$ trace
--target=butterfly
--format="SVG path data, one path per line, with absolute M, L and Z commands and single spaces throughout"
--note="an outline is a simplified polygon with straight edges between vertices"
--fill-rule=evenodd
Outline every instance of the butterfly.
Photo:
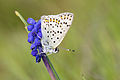
M 62 13 L 57 15 L 43 15 L 41 18 L 41 25 L 42 37 L 41 42 L 43 47 L 43 51 L 44 53 L 48 53 L 49 51 L 50 55 L 52 53 L 57 53 L 58 51 L 58 49 L 57 48 L 60 43 L 61 43 L 69 29 L 71 25 L 73 20 L 73 15 L 74 17 L 73 13 L 65 12 L 66 13 Z

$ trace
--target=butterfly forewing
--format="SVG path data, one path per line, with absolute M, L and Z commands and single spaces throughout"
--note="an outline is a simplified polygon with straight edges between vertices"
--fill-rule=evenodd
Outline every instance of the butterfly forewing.
M 41 26 L 42 34 L 43 36 L 41 41 L 43 46 L 47 46 L 52 48 L 56 48 L 61 42 L 69 29 L 71 24 L 72 24 L 73 16 L 73 14 L 71 13 L 60 13 L 62 14 L 54 15 L 42 16 L 41 19 Z

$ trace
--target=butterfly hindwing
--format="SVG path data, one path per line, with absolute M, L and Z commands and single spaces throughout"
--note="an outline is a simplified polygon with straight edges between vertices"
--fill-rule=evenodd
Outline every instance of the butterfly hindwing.
M 54 15 L 42 16 L 41 19 L 41 28 L 43 37 L 41 41 L 42 41 L 42 45 L 44 46 L 48 46 L 52 48 L 56 48 L 61 42 L 65 36 L 70 27 L 70 26 L 72 23 L 73 18 L 73 14 L 71 13 L 60 13 L 62 14 Z

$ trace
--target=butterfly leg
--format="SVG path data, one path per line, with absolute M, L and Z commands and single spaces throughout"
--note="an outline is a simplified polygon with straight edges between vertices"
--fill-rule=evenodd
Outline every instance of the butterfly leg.
M 46 55 L 51 55 L 53 53 L 51 52 L 50 52 Z

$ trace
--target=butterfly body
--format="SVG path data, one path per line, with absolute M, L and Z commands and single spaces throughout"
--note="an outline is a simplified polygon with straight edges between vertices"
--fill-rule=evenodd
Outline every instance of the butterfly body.
M 47 52 L 52 53 L 56 53 L 56 49 L 55 51 L 56 48 L 62 41 L 70 27 L 70 26 L 72 23 L 73 18 L 73 14 L 71 13 L 65 12 L 67 13 L 63 13 L 56 15 L 46 15 L 41 17 L 41 25 L 42 37 L 41 41 L 43 48 L 43 52 L 45 53 L 49 53 Z

